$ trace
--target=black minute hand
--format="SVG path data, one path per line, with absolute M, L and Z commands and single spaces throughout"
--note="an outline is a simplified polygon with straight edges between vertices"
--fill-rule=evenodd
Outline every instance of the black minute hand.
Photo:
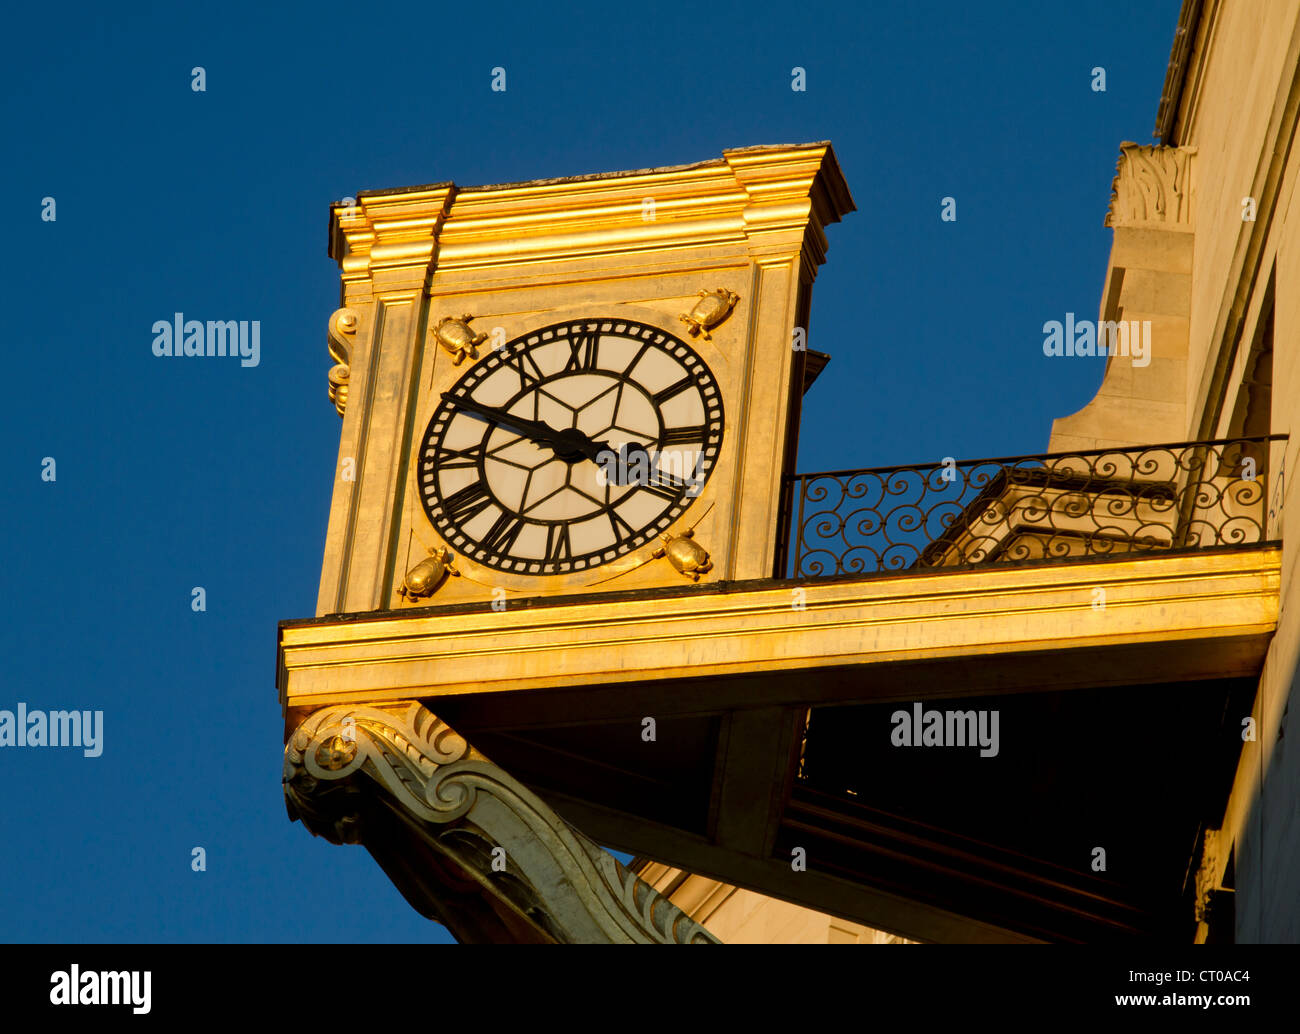
M 555 444 L 559 439 L 559 432 L 544 423 L 513 415 L 496 407 L 491 407 L 466 397 L 444 392 L 441 398 L 446 402 L 464 410 L 476 413 L 494 422 L 507 425 L 523 432 L 533 439 Z
M 561 455 L 576 454 L 594 460 L 600 449 L 584 434 L 576 429 L 560 431 L 543 422 L 516 416 L 498 408 L 479 403 L 467 397 L 444 392 L 441 398 L 446 402 L 464 410 L 476 413 L 492 421 L 521 431 L 531 440 L 545 444 Z

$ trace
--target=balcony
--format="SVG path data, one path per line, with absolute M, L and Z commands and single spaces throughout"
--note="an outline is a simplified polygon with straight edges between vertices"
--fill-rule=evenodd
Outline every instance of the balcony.
M 787 481 L 779 571 L 793 579 L 933 571 L 937 569 L 1186 552 L 1207 549 L 1260 546 L 1274 542 L 1278 527 L 1271 470 L 1280 467 L 1284 435 L 963 461 L 947 459 L 931 464 L 795 475 Z

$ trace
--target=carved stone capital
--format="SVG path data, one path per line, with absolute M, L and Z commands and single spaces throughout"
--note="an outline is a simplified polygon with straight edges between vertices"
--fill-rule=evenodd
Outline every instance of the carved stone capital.
M 716 939 L 682 911 L 564 821 L 527 788 L 491 762 L 418 702 L 385 706 L 340 705 L 312 713 L 292 734 L 285 749 L 284 788 L 290 816 L 333 843 L 363 843 L 417 910 L 446 924 L 461 941 L 514 941 L 580 943 L 716 943 Z
M 1105 220 L 1105 226 L 1192 230 L 1191 185 L 1192 157 L 1195 153 L 1195 147 L 1169 147 L 1124 141 L 1121 145 L 1108 213 Z

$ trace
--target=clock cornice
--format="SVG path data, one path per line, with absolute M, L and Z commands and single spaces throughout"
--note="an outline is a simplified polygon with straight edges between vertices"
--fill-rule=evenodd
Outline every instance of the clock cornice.
M 333 205 L 330 223 L 330 253 L 342 266 L 345 295 L 418 288 L 436 268 L 441 275 L 477 269 L 587 260 L 623 253 L 679 251 L 696 255 L 701 247 L 771 250 L 774 258 L 801 250 L 814 269 L 826 258 L 824 227 L 856 209 L 829 142 L 731 149 L 720 159 L 676 167 L 463 188 L 451 183 L 360 193 L 354 205 Z M 654 219 L 646 219 L 645 199 L 654 200 Z

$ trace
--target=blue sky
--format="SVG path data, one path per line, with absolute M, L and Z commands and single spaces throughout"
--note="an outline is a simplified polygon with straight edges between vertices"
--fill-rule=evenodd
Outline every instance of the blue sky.
M 3 671 L 0 707 L 103 709 L 104 752 L 0 747 L 5 834 L 0 844 L 0 941 L 446 941 L 447 935 L 409 909 L 363 849 L 333 847 L 287 821 L 280 789 L 282 726 L 274 686 L 276 621 L 313 614 L 340 421 L 326 398 L 326 320 L 338 303 L 338 271 L 325 252 L 328 204 L 358 191 L 449 180 L 468 186 L 716 159 L 726 147 L 831 139 L 859 210 L 829 230 L 829 258 L 816 283 L 809 344 L 835 358 L 806 401 L 801 471 L 1043 452 L 1053 419 L 1084 406 L 1101 382 L 1097 360 L 1044 358 L 1042 324 L 1069 311 L 1095 319 L 1111 236 L 1102 224 L 1120 140 L 1149 141 L 1180 3 L 920 2 L 905 4 L 507 5 L 250 5 L 16 7 L 0 81 L 12 239 L 5 266 L 8 399 L 3 408 Z M 156 359 L 151 324 L 179 310 L 196 318 L 261 321 L 261 363 Z M 941 197 L 957 198 L 957 222 L 940 222 Z M 488 89 L 493 66 L 507 69 L 507 91 Z M 191 611 L 191 587 L 207 589 L 207 612 Z M 192 847 L 206 848 L 207 872 L 191 872 Z M 792 67 L 806 69 L 807 92 L 790 90 Z M 205 68 L 207 92 L 191 91 L 192 67 Z M 57 481 L 41 480 L 42 458 L 56 458 Z M 1106 68 L 1106 92 L 1091 90 L 1093 67 Z M 41 220 L 42 198 L 55 198 L 57 221 Z

